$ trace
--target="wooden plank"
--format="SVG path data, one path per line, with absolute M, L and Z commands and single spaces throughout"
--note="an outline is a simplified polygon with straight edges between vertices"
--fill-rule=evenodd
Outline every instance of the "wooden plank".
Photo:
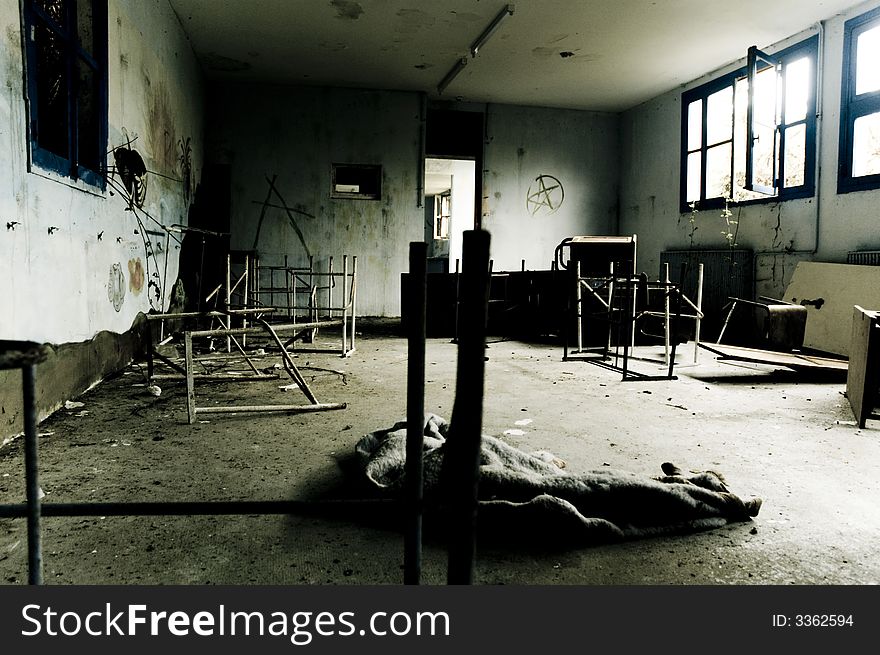
M 847 379 L 847 395 L 859 428 L 865 428 L 867 419 L 872 416 L 877 396 L 878 386 L 878 358 L 880 354 L 880 338 L 878 334 L 878 313 L 867 311 L 857 305 L 853 308 L 852 335 L 850 350 L 850 364 Z
M 848 367 L 847 362 L 843 360 L 807 355 L 799 353 L 787 353 L 734 346 L 723 344 L 715 344 L 699 343 L 701 347 L 719 356 L 719 359 L 723 359 L 789 367 L 796 370 L 827 370 L 846 371 Z

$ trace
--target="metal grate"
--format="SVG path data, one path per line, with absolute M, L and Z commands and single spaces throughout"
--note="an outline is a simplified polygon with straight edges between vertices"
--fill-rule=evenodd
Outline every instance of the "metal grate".
M 861 251 L 851 251 L 847 253 L 847 264 L 880 266 L 880 250 L 865 250 Z
M 719 333 L 723 320 L 723 309 L 730 297 L 753 299 L 753 254 L 751 250 L 737 249 L 724 249 L 722 250 L 678 250 L 661 252 L 661 280 L 663 273 L 663 264 L 668 263 L 670 280 L 678 283 L 682 264 L 687 264 L 683 290 L 689 298 L 696 299 L 698 266 L 701 262 L 704 266 L 703 299 L 702 307 L 705 317 L 700 331 L 706 341 L 714 341 Z

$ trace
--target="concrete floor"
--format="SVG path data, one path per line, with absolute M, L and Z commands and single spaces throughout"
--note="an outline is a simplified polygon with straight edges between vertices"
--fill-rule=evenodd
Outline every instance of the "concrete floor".
M 475 580 L 482 584 L 867 584 L 880 582 L 880 563 L 875 555 L 880 532 L 880 427 L 857 430 L 845 395 L 845 380 L 815 380 L 766 366 L 717 363 L 706 351 L 694 367 L 692 345 L 680 347 L 676 381 L 622 382 L 620 374 L 583 362 L 563 362 L 561 346 L 504 341 L 489 344 L 483 430 L 525 450 L 549 449 L 576 471 L 609 465 L 653 477 L 665 460 L 686 468 L 720 470 L 736 493 L 765 500 L 759 516 L 753 521 L 696 534 L 584 547 L 481 536 Z M 41 485 L 49 502 L 164 500 L 303 499 L 361 493 L 352 457 L 355 443 L 364 433 L 386 427 L 405 416 L 406 342 L 385 330 L 371 331 L 365 322 L 356 353 L 346 360 L 331 354 L 300 354 L 297 360 L 320 402 L 348 402 L 346 410 L 300 415 L 212 415 L 187 425 L 183 384 L 166 382 L 159 398 L 147 394 L 137 364 L 79 398 L 84 407 L 59 411 L 40 426 Z M 43 518 L 44 576 L 49 584 L 375 584 L 402 582 L 403 538 L 393 518 L 374 510 L 345 515 L 172 517 Z M 449 418 L 454 396 L 456 346 L 445 338 L 427 342 L 427 410 Z M 299 391 L 282 392 L 271 382 L 197 384 L 198 404 L 301 403 Z M 21 584 L 27 581 L 25 520 L 0 519 L 0 583 Z M 23 440 L 0 447 L 0 504 L 23 500 Z M 438 584 L 445 582 L 446 554 L 443 536 L 426 524 L 423 581 Z M 660 361 L 633 362 L 637 371 L 659 374 Z M 660 352 L 652 347 L 639 353 L 649 360 Z M 336 344 L 332 334 L 321 334 L 321 343 Z M 306 366 L 343 370 L 342 376 Z

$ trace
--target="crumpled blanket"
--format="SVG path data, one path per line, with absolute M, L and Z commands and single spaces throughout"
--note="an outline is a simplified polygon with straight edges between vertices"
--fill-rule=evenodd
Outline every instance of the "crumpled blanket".
M 669 463 L 662 464 L 663 476 L 651 477 L 620 470 L 605 468 L 576 473 L 563 468 L 564 463 L 546 451 L 527 453 L 491 436 L 483 435 L 479 476 L 479 521 L 526 526 L 577 541 L 595 542 L 710 529 L 732 522 L 749 520 L 758 514 L 761 504 L 758 498 L 743 499 L 730 491 L 722 475 L 711 471 L 683 474 L 679 468 Z M 356 451 L 369 483 L 391 495 L 400 494 L 404 487 L 406 439 L 406 421 L 401 421 L 389 428 L 366 434 L 356 444 Z M 423 456 L 424 496 L 428 506 L 442 505 L 443 497 L 440 475 L 447 441 L 450 437 L 450 425 L 441 417 L 428 413 L 425 422 Z

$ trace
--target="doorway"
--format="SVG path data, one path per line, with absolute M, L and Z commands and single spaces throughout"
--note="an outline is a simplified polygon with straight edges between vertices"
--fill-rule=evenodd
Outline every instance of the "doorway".
M 471 159 L 425 158 L 425 241 L 428 245 L 428 272 L 455 272 L 456 262 L 461 260 L 463 232 L 474 228 L 474 210 L 476 162 Z

